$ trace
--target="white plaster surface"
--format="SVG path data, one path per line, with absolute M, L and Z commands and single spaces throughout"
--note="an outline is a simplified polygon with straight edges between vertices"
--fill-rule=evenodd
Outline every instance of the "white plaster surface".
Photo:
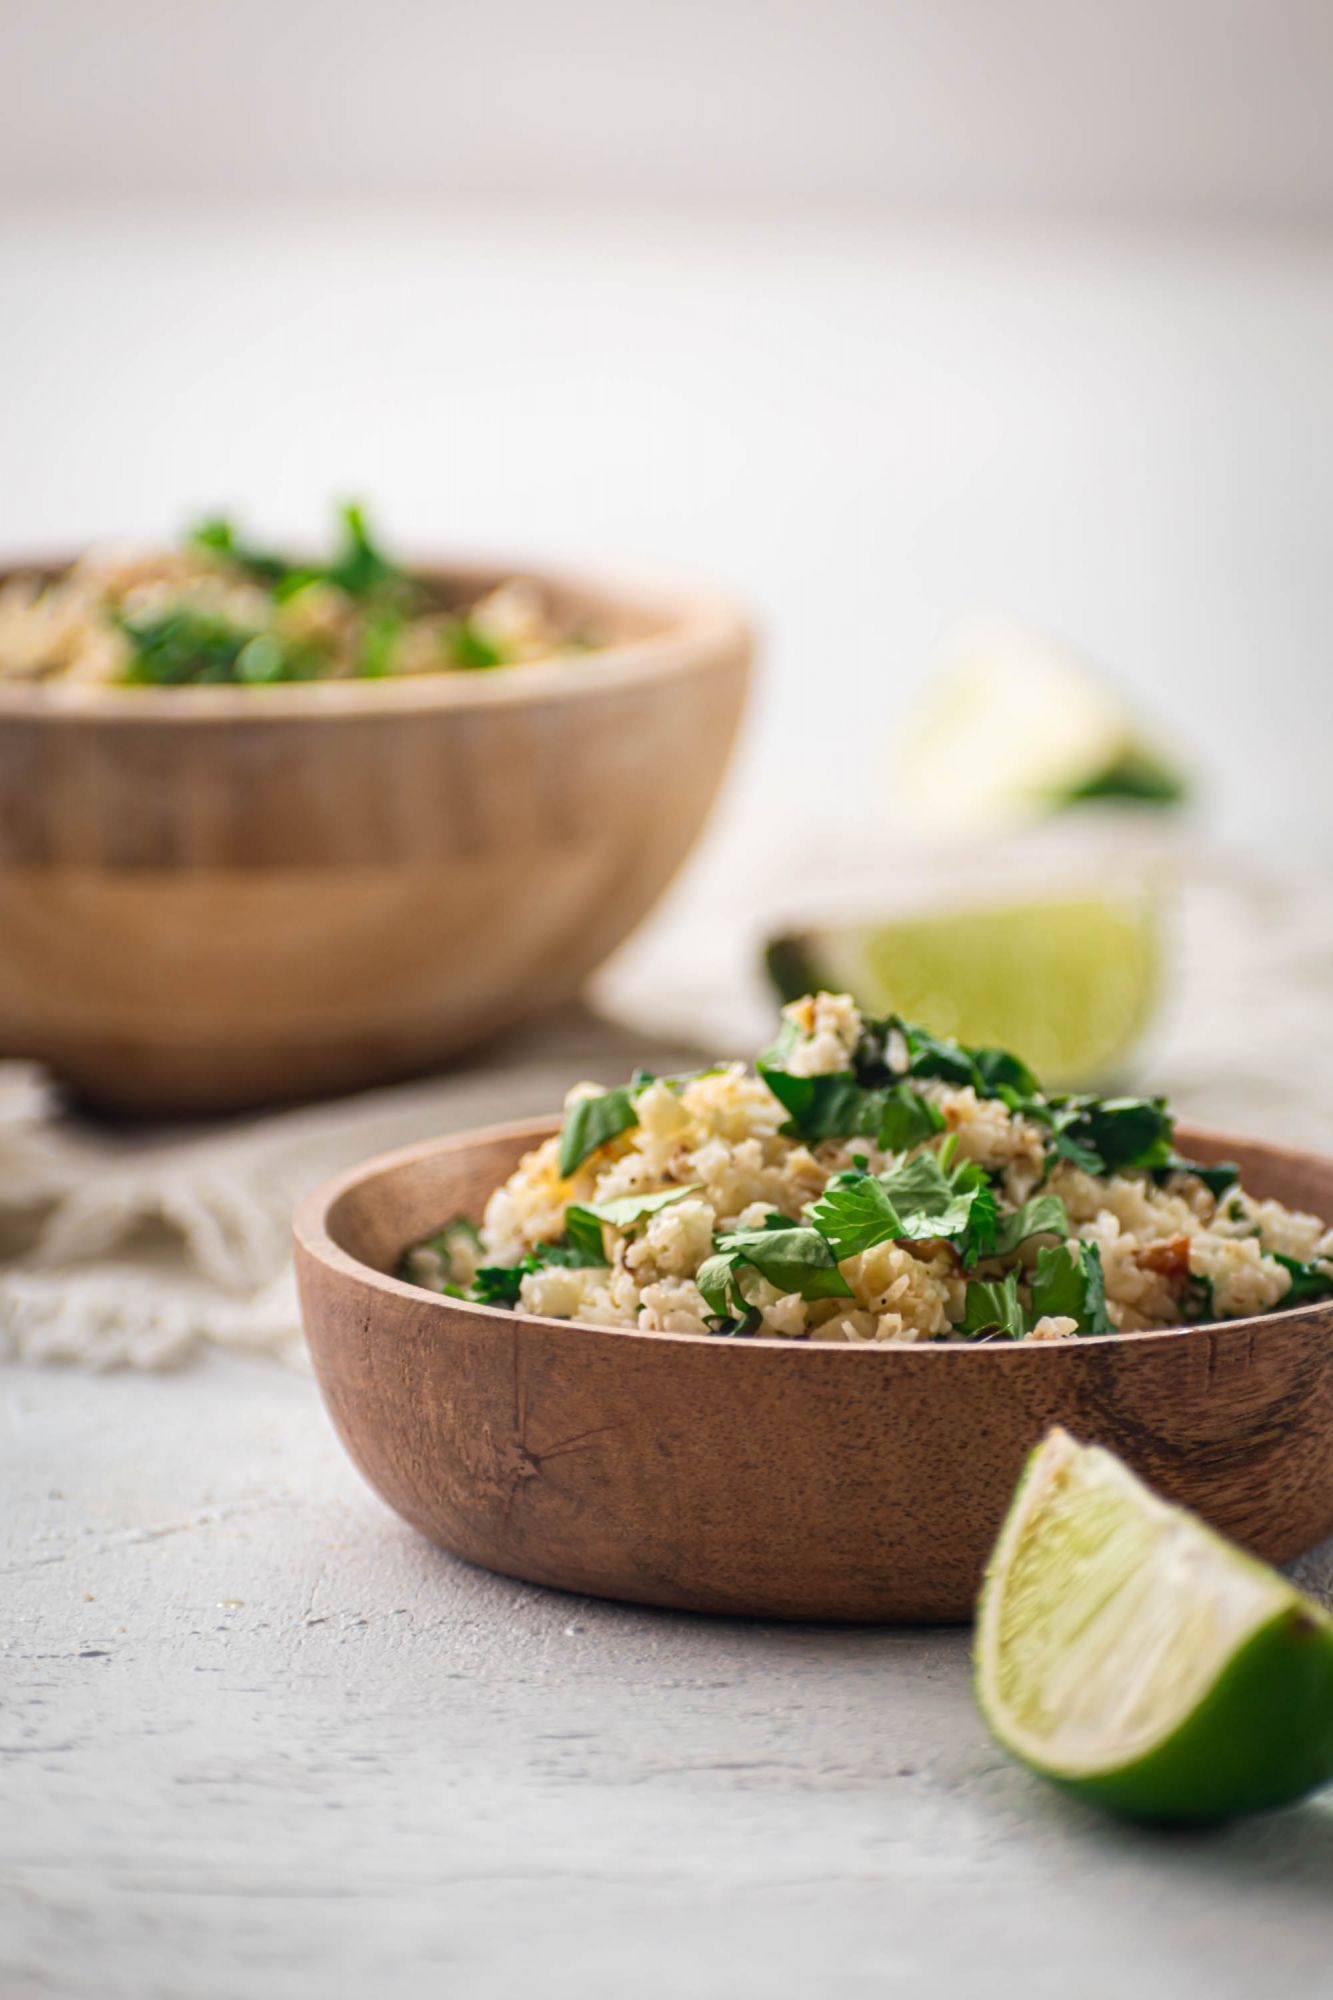
M 13 1367 L 0 1376 L 0 1991 L 7 2000 L 291 2000 L 307 1995 L 764 1996 L 1136 1996 L 1295 1996 L 1327 1992 L 1333 1960 L 1333 1797 L 1217 1834 L 1163 1837 L 1115 1827 L 1045 1789 L 994 1750 L 972 1708 L 964 1633 L 791 1627 L 689 1618 L 571 1598 L 489 1577 L 430 1548 L 380 1506 L 341 1455 L 308 1378 L 228 1355 L 174 1377 L 102 1377 Z

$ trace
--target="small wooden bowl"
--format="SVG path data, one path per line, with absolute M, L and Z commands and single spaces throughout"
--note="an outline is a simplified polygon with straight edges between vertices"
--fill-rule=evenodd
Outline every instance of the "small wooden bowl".
M 458 1212 L 478 1218 L 489 1192 L 556 1124 L 548 1121 L 478 1132 L 397 1152 L 345 1175 L 308 1198 L 295 1220 L 297 1267 L 306 1333 L 325 1400 L 347 1449 L 373 1488 L 417 1529 L 455 1553 L 503 1573 L 584 1593 L 699 1610 L 799 1618 L 905 1622 L 965 1620 L 1026 1454 L 1052 1424 L 1111 1447 L 1157 1488 L 1270 1560 L 1287 1560 L 1333 1531 L 1333 1304 L 1177 1331 L 1032 1345 L 839 1346 L 600 1329 L 437 1298 L 388 1276 L 404 1248 Z M 1252 1190 L 1326 1216 L 1333 1214 L 1333 1160 L 1183 1128 L 1178 1143 L 1195 1158 L 1238 1160 Z
M 0 1055 L 40 1059 L 94 1101 L 143 1112 L 212 1111 L 369 1085 L 422 1070 L 568 997 L 650 908 L 692 846 L 722 778 L 742 710 L 752 643 L 745 619 L 727 600 L 700 592 L 581 582 L 528 569 L 560 619 L 607 633 L 608 645 L 586 656 L 479 673 L 252 688 L 124 689 L 0 683 Z M 515 570 L 498 565 L 419 570 L 448 601 L 472 598 Z

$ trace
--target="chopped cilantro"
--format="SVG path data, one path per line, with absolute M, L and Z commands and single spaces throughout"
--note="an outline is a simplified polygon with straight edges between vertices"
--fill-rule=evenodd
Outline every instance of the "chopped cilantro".
M 770 1213 L 763 1228 L 721 1233 L 714 1238 L 714 1253 L 696 1273 L 696 1284 L 715 1317 L 726 1317 L 738 1307 L 743 1313 L 746 1308 L 735 1281 L 738 1268 L 744 1264 L 754 1268 L 782 1294 L 798 1293 L 807 1300 L 852 1296 L 851 1288 L 838 1270 L 833 1248 L 817 1228 L 795 1224 L 783 1216 Z
M 1283 1308 L 1302 1303 L 1333 1297 L 1333 1263 L 1327 1268 L 1316 1262 L 1303 1262 L 1280 1253 L 1273 1253 L 1275 1260 L 1290 1274 L 1291 1286 L 1280 1303 Z
M 1090 1242 L 1070 1242 L 1044 1247 L 1039 1251 L 1031 1288 L 1033 1323 L 1046 1316 L 1074 1318 L 1081 1335 L 1098 1335 L 1115 1333 L 1116 1329 L 1107 1312 L 1104 1275 L 1099 1246 Z
M 758 1074 L 789 1115 L 783 1135 L 798 1137 L 811 1146 L 834 1137 L 866 1137 L 885 1151 L 905 1151 L 942 1131 L 946 1122 L 936 1106 L 903 1083 L 883 1088 L 866 1088 L 851 1071 L 798 1076 L 762 1057 L 757 1066 Z
M 483 1266 L 477 1270 L 473 1283 L 466 1295 L 472 1302 L 512 1308 L 518 1304 L 523 1276 L 548 1268 L 594 1268 L 605 1264 L 599 1243 L 594 1253 L 586 1241 L 573 1239 L 572 1235 L 554 1244 L 539 1243 L 519 1262 L 511 1266 Z
M 968 1263 L 992 1253 L 997 1219 L 997 1200 L 982 1170 L 970 1161 L 953 1168 L 950 1153 L 944 1148 L 940 1154 L 925 1152 L 877 1177 L 858 1167 L 838 1175 L 806 1212 L 832 1246 L 839 1260 L 860 1254 L 879 1243 L 892 1240 L 917 1241 L 939 1238 L 956 1243 Z
M 233 523 L 225 517 L 213 517 L 198 524 L 187 536 L 187 542 L 196 549 L 220 558 L 245 571 L 257 581 L 272 587 L 287 582 L 295 568 L 286 558 L 250 545 L 238 536 Z
M 450 623 L 444 635 L 443 643 L 450 662 L 457 667 L 476 670 L 483 670 L 505 665 L 507 657 L 502 648 L 483 632 L 470 616 L 462 615 Z
M 393 672 L 394 652 L 405 625 L 403 615 L 394 609 L 385 609 L 367 618 L 362 631 L 357 673 L 361 678 L 382 678 Z
M 638 1124 L 638 1115 L 633 1102 L 632 1085 L 577 1099 L 566 1112 L 560 1135 L 558 1166 L 562 1178 L 568 1178 L 594 1150 Z
M 1000 1092 L 1009 1108 L 1046 1126 L 1051 1136 L 1051 1159 L 1065 1158 L 1089 1174 L 1102 1176 L 1121 1171 L 1150 1171 L 1165 1168 L 1172 1157 L 1173 1120 L 1163 1098 L 1100 1098 L 1084 1095 L 1064 1095 L 1046 1098 L 1004 1091 Z
M 1233 1162 L 1198 1163 L 1181 1156 L 1172 1150 L 1169 1158 L 1159 1167 L 1152 1170 L 1156 1178 L 1163 1179 L 1174 1173 L 1190 1174 L 1203 1182 L 1218 1201 L 1239 1179 L 1241 1169 Z
M 762 1312 L 757 1308 L 751 1308 L 739 1316 L 734 1314 L 712 1317 L 706 1322 L 709 1334 L 719 1337 L 744 1338 L 754 1337 L 762 1324 Z
M 362 506 L 348 502 L 339 510 L 343 531 L 343 546 L 336 558 L 318 573 L 323 580 L 358 598 L 367 597 L 390 588 L 398 591 L 411 585 L 404 572 L 382 554 L 370 536 Z
M 569 1205 L 566 1210 L 566 1232 L 571 1241 L 585 1245 L 596 1253 L 596 1261 L 604 1262 L 602 1229 L 605 1224 L 622 1231 L 687 1196 L 699 1192 L 698 1185 L 674 1187 L 648 1194 L 632 1194 L 604 1201 Z
M 1013 1340 L 1022 1340 L 1029 1329 L 1018 1293 L 1018 1274 L 1012 1270 L 1001 1280 L 993 1282 L 976 1280 L 969 1282 L 966 1289 L 964 1317 L 958 1330 L 974 1339 L 1007 1338 Z
M 1061 1198 L 1048 1194 L 1038 1194 L 1017 1209 L 1001 1215 L 998 1219 L 993 1245 L 988 1255 L 1009 1256 L 1024 1242 L 1037 1235 L 1054 1234 L 1063 1237 L 1067 1236 L 1069 1227 L 1066 1205 Z
M 1187 1278 L 1181 1304 L 1182 1319 L 1189 1324 L 1209 1322 L 1217 1318 L 1212 1281 L 1205 1276 L 1190 1273 Z

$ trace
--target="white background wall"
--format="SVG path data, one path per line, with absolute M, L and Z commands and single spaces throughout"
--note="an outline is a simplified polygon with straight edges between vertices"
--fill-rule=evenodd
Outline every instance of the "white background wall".
M 1333 7 L 1198 0 L 1107 7 L 1054 0 L 678 1 L 673 5 L 284 5 L 12 0 L 0 24 L 0 547 L 60 547 L 106 531 L 167 532 L 195 510 L 235 504 L 269 529 L 309 535 L 335 493 L 361 492 L 407 541 L 673 563 L 735 584 L 768 626 L 768 669 L 739 791 L 852 817 L 877 799 L 896 714 L 961 621 L 998 610 L 1065 634 L 1121 676 L 1210 779 L 1215 820 L 1227 834 L 1281 853 L 1333 852 L 1330 520 L 1333 516 L 1333 148 L 1324 126 L 1333 70 Z

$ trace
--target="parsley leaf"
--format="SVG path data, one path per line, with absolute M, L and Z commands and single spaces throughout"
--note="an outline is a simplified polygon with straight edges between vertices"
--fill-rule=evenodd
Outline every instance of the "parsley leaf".
M 238 536 L 233 523 L 225 517 L 213 517 L 198 524 L 187 536 L 188 544 L 215 557 L 219 557 L 244 570 L 256 580 L 271 587 L 284 582 L 292 575 L 294 566 L 284 557 L 248 544 Z
M 1117 1331 L 1106 1310 L 1104 1273 L 1098 1246 L 1090 1242 L 1069 1242 L 1040 1249 L 1031 1288 L 1033 1323 L 1045 1316 L 1073 1317 L 1082 1335 L 1112 1334 Z
M 1164 1178 L 1173 1173 L 1190 1174 L 1202 1181 L 1218 1201 L 1240 1179 L 1240 1168 L 1233 1162 L 1201 1163 L 1189 1160 L 1172 1151 L 1169 1158 L 1159 1167 L 1153 1170 L 1156 1177 Z
M 604 1262 L 602 1226 L 607 1225 L 619 1230 L 625 1230 L 685 1197 L 700 1192 L 696 1184 L 669 1188 L 648 1194 L 632 1194 L 603 1201 L 569 1205 L 565 1211 L 566 1233 L 571 1241 L 596 1249 L 598 1262 Z
M 624 1086 L 595 1095 L 578 1099 L 566 1112 L 560 1135 L 558 1169 L 563 1179 L 571 1176 L 585 1158 L 599 1147 L 638 1124 L 638 1115 L 634 1105 L 631 1086 Z
M 925 1152 L 877 1177 L 855 1168 L 836 1176 L 806 1213 L 832 1245 L 839 1261 L 886 1241 L 920 1241 L 939 1238 L 957 1243 L 967 1262 L 992 1253 L 998 1212 L 996 1197 L 982 1169 L 968 1161 L 954 1169 L 944 1155 Z
M 835 1137 L 866 1137 L 886 1151 L 904 1151 L 944 1130 L 945 1119 L 936 1106 L 902 1082 L 887 1088 L 866 1089 L 851 1071 L 799 1077 L 761 1057 L 756 1071 L 790 1116 L 783 1135 L 798 1137 L 811 1146 Z
M 1193 1324 L 1213 1321 L 1217 1317 L 1215 1303 L 1213 1282 L 1205 1276 L 1191 1273 L 1187 1277 L 1185 1290 L 1181 1304 L 1181 1316 L 1184 1323 Z
M 1061 1198 L 1048 1194 L 1038 1194 L 1016 1210 L 999 1216 L 992 1248 L 988 1254 L 999 1256 L 1011 1255 L 1023 1242 L 1034 1236 L 1049 1233 L 1064 1237 L 1068 1235 L 1069 1225 L 1066 1205 Z
M 567 1237 L 554 1244 L 539 1243 L 514 1266 L 484 1266 L 479 1268 L 467 1296 L 473 1302 L 512 1308 L 518 1305 L 522 1278 L 546 1268 L 593 1268 L 604 1266 L 606 1261 L 599 1241 L 595 1253 L 587 1242 Z
M 970 1281 L 966 1289 L 964 1318 L 958 1329 L 975 1339 L 1002 1338 L 1022 1340 L 1028 1331 L 1025 1315 L 1019 1298 L 1017 1273 L 1011 1270 L 1000 1282 Z
M 322 580 L 332 584 L 354 597 L 365 597 L 389 587 L 397 589 L 409 584 L 409 580 L 401 569 L 382 554 L 370 536 L 362 506 L 349 502 L 339 510 L 344 540 L 340 554 L 320 572 Z
M 880 1242 L 899 1239 L 904 1233 L 903 1221 L 892 1202 L 883 1179 L 860 1169 L 851 1169 L 835 1177 L 817 1200 L 809 1205 L 806 1211 L 833 1249 L 838 1261 L 861 1254 Z
M 1124 1098 L 1104 1099 L 1083 1095 L 1064 1095 L 1045 1099 L 1002 1090 L 1000 1094 L 1010 1109 L 1044 1124 L 1051 1133 L 1051 1157 L 1067 1159 L 1091 1175 L 1102 1176 L 1124 1171 L 1151 1171 L 1165 1168 L 1172 1158 L 1173 1119 L 1163 1098 Z
M 477 670 L 491 669 L 506 663 L 506 653 L 475 622 L 469 615 L 463 614 L 453 621 L 446 630 L 443 643 L 451 663 L 456 667 Z
M 1282 1267 L 1287 1270 L 1291 1278 L 1290 1288 L 1279 1303 L 1281 1309 L 1300 1303 L 1333 1297 L 1333 1271 L 1323 1269 L 1314 1262 L 1303 1262 L 1280 1253 L 1271 1253 Z
M 753 1337 L 762 1326 L 762 1314 L 758 1308 L 751 1308 L 741 1314 L 715 1315 L 707 1322 L 709 1334 L 720 1337 L 743 1338 Z
M 783 1294 L 797 1293 L 806 1300 L 853 1296 L 851 1289 L 838 1269 L 833 1249 L 817 1228 L 794 1224 L 782 1215 L 770 1214 L 763 1228 L 719 1233 L 715 1238 L 714 1255 L 705 1261 L 696 1275 L 697 1286 L 716 1317 L 727 1316 L 735 1300 L 745 1309 L 734 1280 L 738 1266 L 745 1265 L 753 1268 Z

